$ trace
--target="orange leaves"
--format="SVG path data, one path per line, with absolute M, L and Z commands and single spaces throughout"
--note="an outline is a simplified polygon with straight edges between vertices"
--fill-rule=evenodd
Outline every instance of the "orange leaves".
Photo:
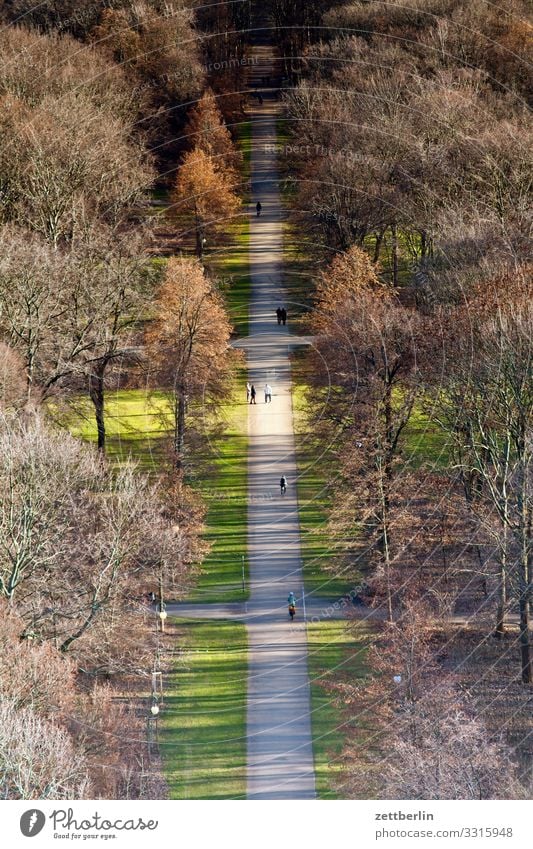
M 208 156 L 213 157 L 215 167 L 220 173 L 228 169 L 237 172 L 242 164 L 242 156 L 240 152 L 234 145 L 229 131 L 224 122 L 222 115 L 212 91 L 208 89 L 202 95 L 195 107 L 191 110 L 185 132 L 192 147 L 201 150 Z
M 232 172 L 218 169 L 212 157 L 200 148 L 196 148 L 185 154 L 182 165 L 178 173 L 174 195 L 178 205 L 193 212 L 199 216 L 206 222 L 214 222 L 217 218 L 229 216 L 237 211 L 241 202 L 234 192 L 234 176 Z
M 227 352 L 231 329 L 221 298 L 197 261 L 190 259 L 171 258 L 168 263 L 165 278 L 157 296 L 155 318 L 147 334 L 147 343 L 154 361 L 172 386 L 177 374 L 188 383 L 190 391 L 199 390 L 222 366 Z

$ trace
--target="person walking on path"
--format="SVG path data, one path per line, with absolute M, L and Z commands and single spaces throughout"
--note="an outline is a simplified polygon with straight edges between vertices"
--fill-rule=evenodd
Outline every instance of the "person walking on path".
M 272 399 L 272 389 L 271 387 L 267 382 L 264 387 L 265 403 L 271 403 Z
M 250 404 L 256 404 L 256 390 L 254 385 L 252 384 L 250 388 Z
M 283 307 L 281 311 L 281 316 L 282 322 L 284 326 L 286 325 L 287 317 L 287 312 L 285 308 Z
M 286 475 L 282 475 L 280 479 L 280 485 L 281 495 L 283 495 L 286 493 L 287 485 L 287 480 L 285 476 Z
M 246 384 L 246 402 L 249 403 L 251 394 L 251 385 L 248 381 Z
M 281 307 L 278 306 L 278 308 L 276 310 L 277 321 L 278 325 L 281 325 L 282 317 L 282 311 Z
M 258 217 L 259 217 L 261 213 L 262 208 L 262 204 L 258 201 L 256 205 L 257 218 Z

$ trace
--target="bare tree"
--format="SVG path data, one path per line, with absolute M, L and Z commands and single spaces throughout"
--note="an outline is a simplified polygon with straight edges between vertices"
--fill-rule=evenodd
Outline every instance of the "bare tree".
M 480 509 L 479 517 L 489 532 L 495 534 L 500 556 L 500 602 L 498 616 L 501 631 L 507 605 L 506 588 L 511 587 L 520 609 L 521 674 L 524 684 L 533 681 L 530 626 L 533 498 L 532 494 L 533 448 L 531 437 L 533 417 L 533 378 L 531 288 L 528 277 L 505 276 L 485 282 L 475 290 L 466 305 L 453 311 L 447 318 L 444 345 L 446 368 L 438 388 L 438 409 L 442 410 L 441 423 L 452 435 L 458 448 L 458 457 L 468 473 L 474 472 L 479 482 L 478 501 L 492 509 L 488 516 Z
M 399 304 L 392 289 L 379 284 L 369 257 L 360 248 L 353 249 L 335 259 L 317 287 L 317 296 L 311 323 L 317 335 L 317 347 L 321 355 L 317 360 L 317 376 L 323 385 L 327 380 L 330 385 L 330 399 L 325 415 L 337 428 L 339 421 L 347 439 L 351 444 L 351 467 L 353 474 L 366 481 L 361 488 L 369 491 L 367 521 L 377 534 L 377 544 L 387 586 L 387 604 L 389 619 L 393 617 L 392 592 L 390 578 L 392 556 L 390 515 L 393 480 L 403 432 L 410 418 L 419 387 L 417 377 L 417 339 L 420 333 L 420 319 Z
M 174 575 L 175 581 L 191 567 L 188 525 L 175 529 L 175 519 L 160 501 L 157 489 L 127 464 L 117 474 L 97 457 L 93 449 L 62 433 L 51 433 L 38 418 L 27 424 L 5 417 L 1 424 L 0 443 L 2 447 L 0 517 L 0 593 L 17 608 L 24 621 L 24 636 L 51 639 L 61 652 L 76 650 L 86 667 L 119 666 L 118 657 L 129 649 L 116 642 L 117 661 L 113 660 L 113 634 L 121 630 L 124 617 L 135 616 L 142 633 L 145 611 L 136 604 L 140 591 L 149 581 L 154 586 L 161 574 Z M 130 623 L 132 658 L 135 630 Z M 93 643 L 92 632 L 99 633 Z
M 81 392 L 87 392 L 94 406 L 99 449 L 105 449 L 105 388 L 109 373 L 138 361 L 141 353 L 134 331 L 149 294 L 150 282 L 149 268 L 141 253 L 142 236 L 129 234 L 111 241 L 107 232 L 91 231 L 90 238 L 68 251 L 51 249 L 42 239 L 17 229 L 6 228 L 4 232 L 6 250 L 0 262 L 0 331 L 22 358 L 26 375 L 27 395 L 44 400 L 57 393 L 75 398 Z
M 53 799 L 90 798 L 92 793 L 83 756 L 77 752 L 66 730 L 52 722 L 42 719 L 30 708 L 16 709 L 12 702 L 0 699 L 0 793 L 3 799 Z

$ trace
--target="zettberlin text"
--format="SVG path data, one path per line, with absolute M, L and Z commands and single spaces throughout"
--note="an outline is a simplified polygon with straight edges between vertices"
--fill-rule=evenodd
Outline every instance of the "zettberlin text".
M 402 811 L 394 811 L 396 812 L 376 813 L 375 816 L 375 820 L 401 820 L 418 821 L 433 820 L 435 816 L 431 813 L 423 811 L 419 811 L 412 813 L 405 813 Z

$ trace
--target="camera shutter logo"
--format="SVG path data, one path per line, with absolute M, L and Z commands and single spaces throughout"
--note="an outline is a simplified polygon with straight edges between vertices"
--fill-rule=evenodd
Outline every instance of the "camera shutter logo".
M 20 823 L 20 828 L 23 835 L 27 837 L 33 837 L 40 833 L 44 826 L 46 821 L 45 813 L 37 809 L 30 809 L 21 816 Z

